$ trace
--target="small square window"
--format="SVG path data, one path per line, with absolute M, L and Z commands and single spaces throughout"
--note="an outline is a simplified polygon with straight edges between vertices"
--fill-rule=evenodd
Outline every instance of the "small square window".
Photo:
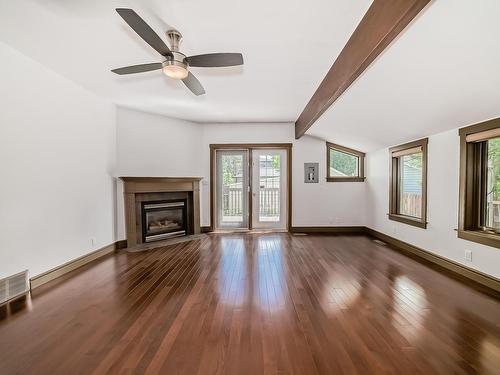
M 341 146 L 330 143 L 327 143 L 327 182 L 355 182 L 364 181 L 364 160 L 365 154 L 361 152 Z

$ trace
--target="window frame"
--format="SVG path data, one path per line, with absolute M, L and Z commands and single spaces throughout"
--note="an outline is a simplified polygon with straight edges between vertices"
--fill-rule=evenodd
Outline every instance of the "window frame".
M 365 153 L 346 147 L 337 144 L 326 142 L 326 182 L 365 182 Z M 330 175 L 330 151 L 331 149 L 347 154 L 354 156 L 358 158 L 358 176 L 347 176 L 343 177 Z
M 389 148 L 390 167 L 389 186 L 389 209 L 388 218 L 391 220 L 403 223 L 424 229 L 427 229 L 427 173 L 428 151 L 428 138 L 425 138 L 418 140 Z M 400 214 L 399 209 L 400 200 L 399 187 L 400 164 L 399 160 L 401 156 L 394 156 L 394 153 L 399 153 L 414 148 L 421 148 L 422 156 L 422 187 L 421 218 L 414 217 Z
M 463 239 L 498 248 L 500 248 L 500 233 L 481 227 L 484 204 L 485 169 L 484 160 L 486 156 L 486 149 L 483 142 L 493 138 L 497 138 L 500 134 L 500 118 L 497 118 L 469 126 L 459 129 L 460 147 L 459 211 L 457 237 Z M 484 137 L 478 133 L 489 132 L 494 135 Z M 474 139 L 468 141 L 468 137 Z

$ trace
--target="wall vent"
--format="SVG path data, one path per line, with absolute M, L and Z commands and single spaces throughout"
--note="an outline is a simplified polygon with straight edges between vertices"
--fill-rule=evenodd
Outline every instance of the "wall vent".
M 17 297 L 28 292 L 29 291 L 28 270 L 24 271 L 0 280 L 0 304 Z

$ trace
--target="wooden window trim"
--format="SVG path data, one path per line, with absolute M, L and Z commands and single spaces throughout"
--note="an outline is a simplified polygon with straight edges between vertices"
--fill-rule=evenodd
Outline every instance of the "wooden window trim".
M 388 218 L 391 220 L 396 221 L 424 229 L 427 227 L 427 170 L 428 138 L 424 138 L 419 140 L 396 146 L 389 149 L 390 165 L 389 199 L 389 211 Z M 398 206 L 399 202 L 398 192 L 399 176 L 399 167 L 398 158 L 407 150 L 412 150 L 413 154 L 419 147 L 422 151 L 422 205 L 421 210 L 422 214 L 422 218 L 416 218 L 409 216 L 399 214 Z
M 327 168 L 326 177 L 326 182 L 365 182 L 365 153 L 349 148 L 343 146 L 328 142 L 326 142 L 326 170 Z M 359 158 L 359 165 L 358 176 L 348 177 L 336 177 L 330 175 L 330 149 L 332 149 L 355 156 Z
M 481 207 L 482 201 L 482 196 L 481 187 L 485 185 L 479 181 L 485 176 L 482 172 L 482 147 L 479 143 L 498 136 L 500 129 L 500 118 L 497 118 L 469 126 L 459 129 L 460 143 L 460 168 L 459 191 L 459 212 L 457 237 L 467 240 L 496 248 L 500 248 L 500 234 L 487 230 L 480 229 L 482 211 Z

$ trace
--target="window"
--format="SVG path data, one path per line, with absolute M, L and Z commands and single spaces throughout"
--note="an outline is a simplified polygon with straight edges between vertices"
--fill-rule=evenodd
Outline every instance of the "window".
M 459 129 L 460 141 L 460 163 L 459 220 L 458 237 L 480 243 L 500 248 L 500 119 L 496 119 Z
M 365 154 L 361 152 L 352 149 L 326 142 L 327 154 L 327 182 L 361 182 L 365 180 L 364 171 L 364 160 Z
M 401 222 L 422 228 L 426 228 L 426 191 L 427 157 L 427 148 L 428 138 L 391 148 L 390 149 L 391 165 L 389 213 L 389 219 Z

